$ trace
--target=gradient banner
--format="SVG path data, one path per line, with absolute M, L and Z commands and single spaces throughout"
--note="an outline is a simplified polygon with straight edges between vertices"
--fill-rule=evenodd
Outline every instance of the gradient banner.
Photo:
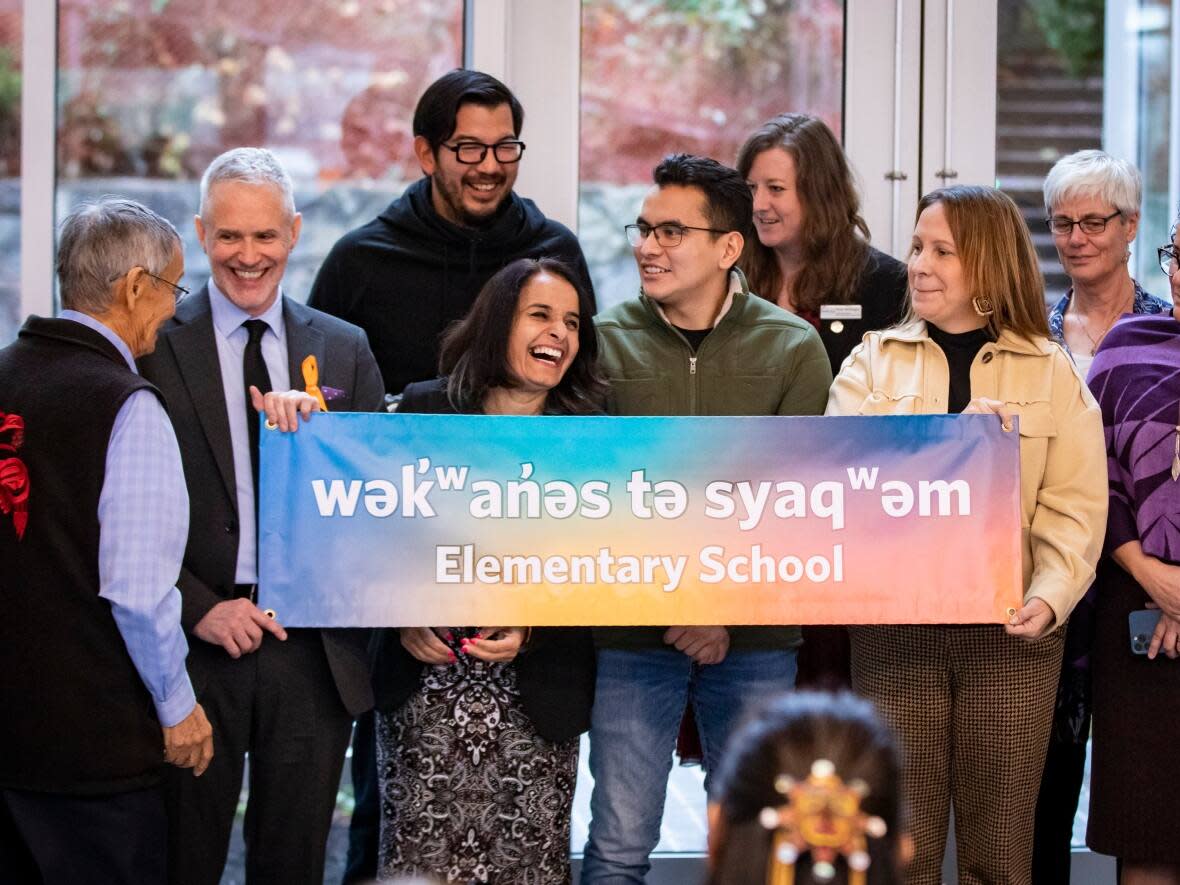
M 1004 433 L 994 416 L 798 418 L 764 417 L 535 417 L 318 413 L 294 434 L 265 431 L 261 442 L 260 600 L 286 626 L 574 625 L 1002 623 L 1021 598 L 1018 432 Z

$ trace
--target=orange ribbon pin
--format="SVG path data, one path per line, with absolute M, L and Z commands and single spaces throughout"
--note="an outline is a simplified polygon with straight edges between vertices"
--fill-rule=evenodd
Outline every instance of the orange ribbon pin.
M 305 387 L 305 392 L 316 399 L 322 411 L 327 412 L 328 408 L 322 392 L 318 384 L 318 363 L 315 355 L 309 355 L 301 362 L 301 369 Z

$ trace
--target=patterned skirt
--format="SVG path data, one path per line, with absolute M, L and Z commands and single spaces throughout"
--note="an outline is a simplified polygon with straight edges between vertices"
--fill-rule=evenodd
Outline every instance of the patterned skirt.
M 578 739 L 555 743 L 539 737 L 521 706 L 512 664 L 490 664 L 459 655 L 459 661 L 446 667 L 425 667 L 421 687 L 398 711 L 377 714 L 377 744 L 381 810 L 379 878 L 426 874 L 453 883 L 491 883 L 495 885 L 556 885 L 569 882 L 570 815 L 577 770 Z

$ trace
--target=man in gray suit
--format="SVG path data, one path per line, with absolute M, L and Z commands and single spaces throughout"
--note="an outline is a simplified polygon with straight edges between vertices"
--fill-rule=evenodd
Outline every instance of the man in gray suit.
M 257 408 L 265 404 L 271 414 L 307 413 L 310 397 L 300 388 L 317 385 L 332 411 L 376 411 L 385 391 L 365 336 L 359 328 L 288 299 L 280 290 L 284 268 L 299 236 L 301 219 L 295 209 L 290 178 L 268 150 L 241 147 L 215 158 L 201 181 L 201 207 L 194 226 L 211 265 L 212 279 L 197 295 L 183 302 L 162 332 L 155 353 L 141 362 L 141 371 L 164 393 L 180 447 L 191 504 L 190 530 L 180 581 L 182 623 L 190 637 L 189 672 L 219 741 L 219 751 L 204 778 L 172 778 L 169 787 L 171 882 L 216 885 L 223 871 L 247 753 L 250 757 L 250 795 L 245 818 L 247 882 L 320 883 L 337 787 L 353 718 L 372 706 L 364 631 L 285 629 L 257 606 Z M 308 375 L 309 357 L 315 357 L 316 377 Z

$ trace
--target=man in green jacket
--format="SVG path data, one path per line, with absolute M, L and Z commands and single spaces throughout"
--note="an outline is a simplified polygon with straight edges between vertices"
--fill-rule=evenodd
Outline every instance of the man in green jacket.
M 653 170 L 654 184 L 635 223 L 625 227 L 641 273 L 641 295 L 596 317 L 603 369 L 612 384 L 611 412 L 621 415 L 822 415 L 833 376 L 817 331 L 807 322 L 750 293 L 737 265 L 752 218 L 752 198 L 741 174 L 710 159 L 681 154 L 668 157 Z M 591 731 L 592 817 L 582 870 L 582 885 L 644 881 L 651 853 L 658 842 L 668 776 L 682 713 L 691 702 L 701 734 L 707 776 L 717 766 L 727 738 L 747 703 L 794 686 L 796 649 L 801 641 L 799 627 L 670 626 L 596 630 L 598 673 Z

